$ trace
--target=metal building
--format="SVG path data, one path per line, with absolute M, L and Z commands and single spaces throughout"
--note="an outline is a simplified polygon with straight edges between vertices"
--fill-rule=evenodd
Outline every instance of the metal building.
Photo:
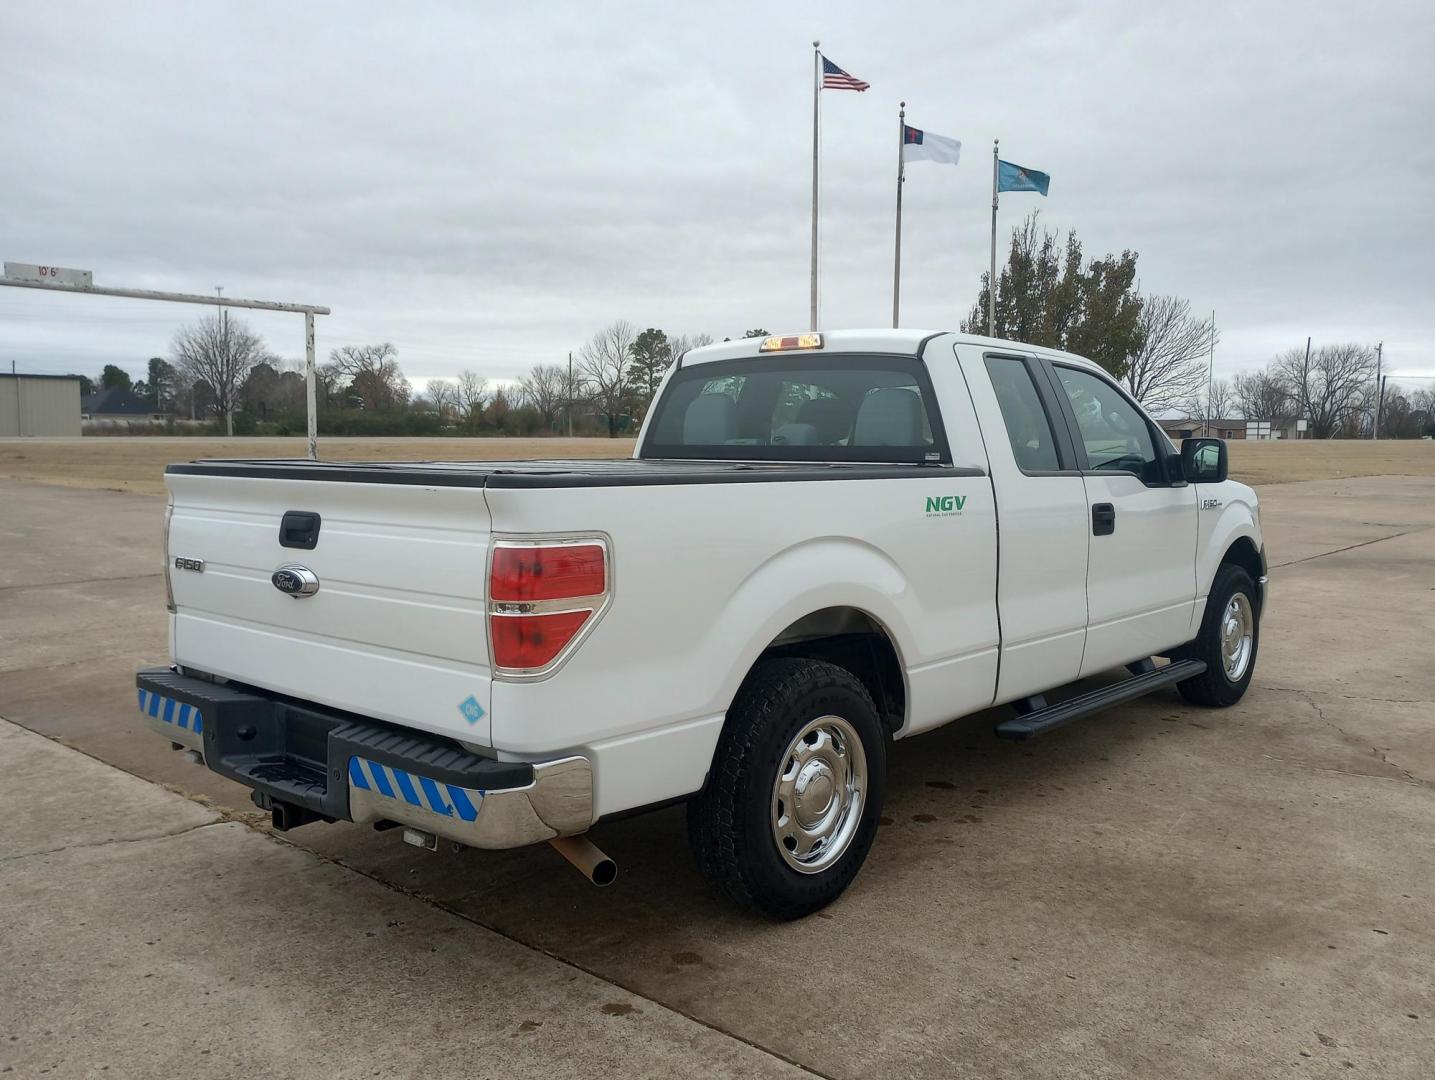
M 0 373 L 0 437 L 31 436 L 81 436 L 81 406 L 80 381 L 79 376 Z

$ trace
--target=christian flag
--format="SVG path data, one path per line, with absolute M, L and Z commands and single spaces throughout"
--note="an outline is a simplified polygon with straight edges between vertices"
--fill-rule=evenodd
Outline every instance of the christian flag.
M 958 164 L 962 142 L 904 125 L 902 153 L 903 161 L 926 160 L 954 164 Z

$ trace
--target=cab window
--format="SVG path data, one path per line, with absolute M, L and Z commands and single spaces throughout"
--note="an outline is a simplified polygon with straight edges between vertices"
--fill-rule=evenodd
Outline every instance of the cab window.
M 1021 471 L 1028 473 L 1059 470 L 1060 466 L 1052 427 L 1040 400 L 1028 366 L 1023 360 L 1009 357 L 987 356 L 985 362 L 1000 408 L 1016 462 Z
M 709 362 L 682 369 L 672 376 L 654 411 L 641 457 L 791 461 L 932 463 L 947 459 L 926 370 L 912 357 L 820 354 Z
M 1143 415 L 1111 384 L 1091 373 L 1060 365 L 1053 365 L 1075 416 L 1090 470 L 1134 473 L 1148 483 L 1160 483 L 1163 479 L 1149 427 Z

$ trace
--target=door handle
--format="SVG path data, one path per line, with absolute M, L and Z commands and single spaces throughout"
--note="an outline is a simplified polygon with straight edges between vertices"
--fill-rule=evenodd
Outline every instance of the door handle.
M 1110 535 L 1114 533 L 1115 527 L 1115 509 L 1113 504 L 1109 503 L 1092 504 L 1091 512 L 1092 516 L 1092 535 L 1097 536 Z

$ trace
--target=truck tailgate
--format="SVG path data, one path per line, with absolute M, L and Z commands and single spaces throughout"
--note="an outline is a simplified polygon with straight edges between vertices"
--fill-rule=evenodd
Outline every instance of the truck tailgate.
M 485 588 L 490 519 L 482 487 L 180 474 L 166 474 L 172 507 L 167 546 L 175 605 L 172 649 L 176 664 L 329 706 L 482 745 L 490 745 L 490 674 L 485 612 Z M 318 540 L 311 549 L 280 545 L 281 522 L 287 510 L 319 515 Z M 308 568 L 320 582 L 316 594 L 296 598 L 278 589 L 270 577 L 287 563 Z

